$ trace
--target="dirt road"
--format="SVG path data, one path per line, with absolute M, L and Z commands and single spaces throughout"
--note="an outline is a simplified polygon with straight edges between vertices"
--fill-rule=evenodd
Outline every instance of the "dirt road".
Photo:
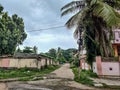
M 70 64 L 64 64 L 62 67 L 52 72 L 52 75 L 53 73 L 54 77 L 64 79 L 69 79 L 74 80 L 74 74 L 73 73 L 71 68 L 70 70 Z
M 74 75 L 71 69 L 70 70 L 70 65 L 68 64 L 64 64 L 62 67 L 56 70 L 43 78 L 46 78 L 43 80 L 34 81 L 20 82 L 15 82 L 1 83 L 0 86 L 0 90 L 97 90 L 94 88 L 90 87 L 77 83 L 74 81 L 73 82 L 74 76 Z

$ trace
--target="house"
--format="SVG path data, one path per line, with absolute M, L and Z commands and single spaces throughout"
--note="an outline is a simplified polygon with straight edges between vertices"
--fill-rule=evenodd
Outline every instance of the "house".
M 93 72 L 97 73 L 98 76 L 103 77 L 112 77 L 110 76 L 115 77 L 113 76 L 118 77 L 120 78 L 120 29 L 116 29 L 113 31 L 114 35 L 114 40 L 112 41 L 112 45 L 114 52 L 114 54 L 116 58 L 112 57 L 107 58 L 105 57 L 98 56 L 97 55 L 96 60 L 97 61 L 93 62 Z
M 112 42 L 112 48 L 113 46 L 115 56 L 120 56 L 120 29 L 117 29 L 113 31 L 114 33 L 114 40 Z
M 54 61 L 50 58 L 43 56 L 35 54 L 22 53 L 18 53 L 13 56 L 15 57 L 11 56 L 1 56 L 0 59 L 0 68 L 25 68 L 23 67 L 32 68 L 36 68 L 41 69 L 45 67 L 45 66 L 52 65 Z
M 113 31 L 114 35 L 114 40 L 112 42 L 112 46 L 114 51 L 114 55 L 117 57 L 113 58 L 115 57 L 109 57 L 109 58 L 98 56 L 96 57 L 94 62 L 93 63 L 93 67 L 92 65 L 93 72 L 94 72 L 100 77 L 119 77 L 120 79 L 120 29 L 116 29 Z M 89 70 L 90 69 L 88 64 L 86 63 L 84 57 L 85 59 L 85 55 L 82 55 L 80 62 L 80 65 L 81 69 Z

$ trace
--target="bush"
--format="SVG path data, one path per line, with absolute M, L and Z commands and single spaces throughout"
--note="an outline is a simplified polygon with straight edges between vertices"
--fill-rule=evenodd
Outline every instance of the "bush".
M 74 66 L 79 67 L 79 60 L 77 59 L 75 59 L 73 63 Z
M 87 74 L 87 76 L 95 78 L 98 78 L 97 74 L 93 72 L 91 71 L 93 70 L 83 70 L 81 71 Z
M 56 66 L 49 66 L 41 70 L 37 69 L 33 68 L 35 69 L 25 68 L 27 67 L 18 69 L 5 70 L 7 69 L 3 70 L 5 69 L 0 69 L 0 79 L 12 78 L 21 77 L 29 77 L 27 78 L 22 78 L 26 80 L 30 78 L 30 76 L 39 76 L 50 73 L 51 72 L 60 67 Z
M 78 77 L 78 68 L 73 68 L 73 71 L 75 75 L 74 79 L 75 81 L 89 86 L 93 86 L 94 84 L 94 82 L 90 79 L 88 78 L 91 77 L 97 77 L 97 75 L 91 71 L 82 70 L 80 73 L 80 77 Z

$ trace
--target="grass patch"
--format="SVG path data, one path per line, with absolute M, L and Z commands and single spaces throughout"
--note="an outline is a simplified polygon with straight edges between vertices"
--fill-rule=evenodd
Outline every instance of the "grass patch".
M 29 79 L 30 80 L 35 77 L 38 76 L 39 76 L 39 77 L 49 73 L 53 71 L 58 68 L 60 67 L 58 66 L 49 66 L 41 70 L 37 69 L 22 68 L 18 69 L 14 69 L 10 70 L 6 69 L 0 69 L 0 79 L 16 78 L 21 78 L 21 81 L 23 79 L 24 81 Z M 23 76 L 24 78 L 22 78 Z
M 94 84 L 93 80 L 92 80 L 88 77 L 97 77 L 97 75 L 91 71 L 82 70 L 80 73 L 80 77 L 78 77 L 78 68 L 72 68 L 74 75 L 75 75 L 74 80 L 77 82 L 90 86 L 94 86 Z

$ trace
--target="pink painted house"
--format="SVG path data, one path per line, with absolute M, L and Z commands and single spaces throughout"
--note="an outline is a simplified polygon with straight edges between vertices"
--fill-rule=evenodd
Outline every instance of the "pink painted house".
M 114 77 L 112 76 L 119 77 L 120 78 L 120 29 L 116 29 L 112 32 L 114 32 L 114 40 L 112 42 L 113 49 L 114 51 L 114 55 L 117 57 L 119 57 L 117 60 L 113 60 L 116 58 L 110 58 L 112 57 L 108 58 L 105 58 L 104 56 L 104 58 L 100 56 L 98 56 L 97 55 L 96 60 L 97 61 L 93 62 L 93 68 L 92 66 L 93 72 L 97 73 L 98 76 L 103 77 L 107 76 L 111 76 Z M 86 59 L 81 59 L 80 64 L 81 69 L 89 70 L 90 68 L 90 67 L 85 61 L 85 60 Z M 83 55 L 81 58 L 83 57 L 84 58 L 85 58 L 85 55 Z
M 116 29 L 112 32 L 114 32 L 114 41 L 113 39 L 112 44 L 114 51 L 115 56 L 120 56 L 120 29 Z
M 114 35 L 114 40 L 112 42 L 112 46 L 114 51 L 114 55 L 117 57 L 119 57 L 118 60 L 114 60 L 114 58 L 103 58 L 99 56 L 96 57 L 96 61 L 94 62 L 93 63 L 93 72 L 97 73 L 97 75 L 102 76 L 115 76 L 120 77 L 120 29 L 116 29 L 113 31 Z

